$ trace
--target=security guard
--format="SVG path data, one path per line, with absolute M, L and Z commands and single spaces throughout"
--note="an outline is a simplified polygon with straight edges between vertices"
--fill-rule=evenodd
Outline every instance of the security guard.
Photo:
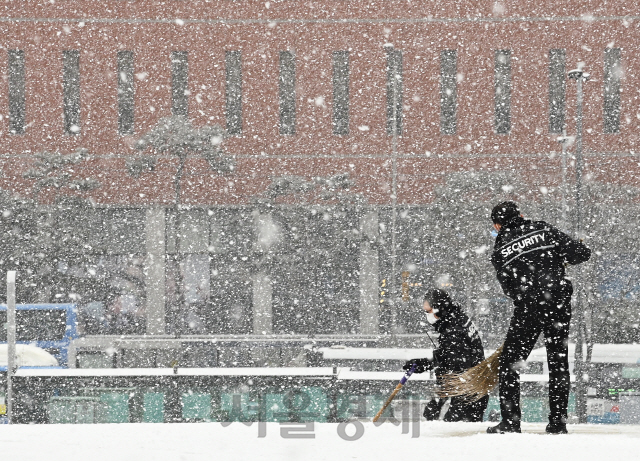
M 491 216 L 495 228 L 498 232 L 492 257 L 492 263 L 504 293 L 513 300 L 515 307 L 500 360 L 499 371 L 499 390 L 502 421 L 499 425 L 486 429 L 490 433 L 520 432 L 521 411 L 520 406 L 520 385 L 518 364 L 527 359 L 540 334 L 544 334 L 549 370 L 549 423 L 546 428 L 547 433 L 566 433 L 567 410 L 570 386 L 568 355 L 568 340 L 571 309 L 572 284 L 565 276 L 565 265 L 582 263 L 590 258 L 591 251 L 581 242 L 575 240 L 543 221 L 532 221 L 524 219 L 514 202 L 508 201 L 494 206 Z
M 434 350 L 433 359 L 425 358 L 413 359 L 406 362 L 402 369 L 409 370 L 415 365 L 415 372 L 419 373 L 434 369 L 438 384 L 444 374 L 463 371 L 481 362 L 484 358 L 484 349 L 479 335 L 473 323 L 458 304 L 454 303 L 446 292 L 438 289 L 433 289 L 426 292 L 423 302 L 423 308 L 427 315 L 427 320 L 439 334 L 439 346 Z M 446 422 L 462 421 L 481 422 L 488 403 L 488 395 L 478 401 L 469 403 L 460 397 L 453 397 L 449 400 L 442 398 L 434 398 L 426 405 L 423 415 L 427 420 L 437 420 L 441 417 Z

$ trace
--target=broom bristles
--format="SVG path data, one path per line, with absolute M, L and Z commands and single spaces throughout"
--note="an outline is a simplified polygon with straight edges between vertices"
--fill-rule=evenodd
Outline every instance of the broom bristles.
M 468 402 L 474 402 L 489 394 L 494 387 L 498 384 L 499 378 L 499 359 L 503 349 L 502 344 L 492 355 L 478 364 L 460 373 L 450 373 L 441 377 L 441 382 L 437 391 L 437 395 L 444 398 L 453 397 L 459 397 Z

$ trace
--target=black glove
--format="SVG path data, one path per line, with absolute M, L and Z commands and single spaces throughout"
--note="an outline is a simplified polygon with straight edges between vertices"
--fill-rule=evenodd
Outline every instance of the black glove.
M 414 373 L 422 373 L 429 370 L 433 369 L 433 360 L 426 358 L 421 358 L 419 359 L 412 359 L 406 362 L 402 368 L 408 372 L 415 363 L 415 368 Z

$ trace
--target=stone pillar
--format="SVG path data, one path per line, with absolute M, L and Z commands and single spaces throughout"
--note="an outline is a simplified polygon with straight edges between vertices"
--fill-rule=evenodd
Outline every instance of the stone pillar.
M 253 284 L 252 288 L 253 302 L 253 334 L 270 334 L 273 332 L 272 315 L 272 287 L 271 280 L 266 271 L 262 270 L 253 276 Z
M 271 334 L 273 330 L 272 294 L 273 296 L 272 282 L 266 269 L 260 268 L 252 278 L 253 285 L 252 289 L 253 299 L 253 330 L 254 334 Z M 273 245 L 279 241 L 281 237 L 280 227 L 273 220 L 271 215 L 256 211 L 254 214 L 254 220 L 256 240 L 255 245 L 256 250 L 263 254 L 268 253 Z
M 147 334 L 154 335 L 165 334 L 165 291 L 166 251 L 165 232 L 166 224 L 165 209 L 161 207 L 147 208 L 146 215 L 146 248 L 147 254 L 145 263 L 146 305 Z
M 363 238 L 360 245 L 359 272 L 360 302 L 360 334 L 379 334 L 379 259 L 377 245 L 379 230 L 378 215 L 377 210 L 368 210 L 360 219 L 360 228 Z

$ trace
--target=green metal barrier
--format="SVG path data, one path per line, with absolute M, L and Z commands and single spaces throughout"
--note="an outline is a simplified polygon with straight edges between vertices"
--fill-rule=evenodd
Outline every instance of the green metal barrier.
M 86 376 L 70 371 L 33 372 L 16 377 L 16 422 L 21 423 L 109 423 L 142 422 L 146 423 L 212 421 L 221 422 L 336 422 L 362 418 L 372 418 L 382 406 L 396 382 L 367 374 L 345 373 L 342 379 L 338 371 L 323 369 L 295 369 L 288 375 L 279 370 L 272 375 L 268 369 L 256 369 L 252 375 L 245 369 L 235 376 L 231 370 L 186 370 L 181 373 L 174 370 L 138 372 L 134 369 L 115 369 L 107 375 L 88 370 Z M 548 388 L 542 383 L 523 383 L 523 421 L 546 421 Z M 410 400 L 428 400 L 433 393 L 434 381 L 416 379 L 403 389 L 396 399 L 396 408 L 387 410 L 385 416 L 390 417 L 407 408 L 412 408 L 411 418 L 416 418 L 415 408 L 406 402 Z M 491 397 L 486 415 L 493 409 L 499 410 L 497 397 Z M 571 396 L 570 411 L 575 402 Z M 21 400 L 30 403 L 20 405 Z
M 56 397 L 51 398 L 48 406 L 48 410 L 50 422 L 59 424 L 94 423 L 98 422 L 96 416 L 96 404 L 100 404 L 98 399 L 90 397 Z
M 164 423 L 164 394 L 157 392 L 145 392 L 143 398 L 143 422 L 148 423 Z
M 204 393 L 190 392 L 182 395 L 182 416 L 185 421 L 211 421 L 212 407 L 212 399 L 211 394 Z
M 119 423 L 129 422 L 129 395 L 120 393 L 105 393 L 99 396 L 89 396 L 83 397 L 79 396 L 67 397 L 54 396 L 49 400 L 48 411 L 49 419 L 50 423 L 65 424 Z
M 326 422 L 330 420 L 332 403 L 329 390 L 318 386 L 304 386 L 283 392 L 280 388 L 268 388 L 261 393 L 251 391 L 240 393 L 191 391 L 180 394 L 181 413 L 183 421 L 192 421 L 249 422 L 253 421 L 282 422 Z M 130 414 L 130 401 L 136 393 L 141 394 L 140 422 L 151 423 L 161 423 L 166 421 L 165 409 L 167 394 L 162 392 L 150 392 L 142 390 L 133 390 L 129 393 L 117 392 L 102 392 L 99 396 L 87 397 L 51 397 L 49 405 L 49 417 L 51 423 L 122 423 L 134 420 Z M 360 393 L 340 393 L 336 399 L 337 406 L 335 414 L 340 421 L 355 418 L 372 418 L 386 401 L 383 394 L 368 395 Z M 410 394 L 403 396 L 404 400 L 423 399 L 423 396 Z M 391 416 L 393 411 L 389 408 L 383 416 Z
M 103 418 L 102 423 L 126 423 L 130 421 L 129 414 L 129 394 L 119 393 L 105 393 L 100 396 L 100 401 L 106 405 L 106 411 Z
M 266 422 L 326 422 L 329 414 L 329 400 L 325 392 L 322 388 L 314 387 L 303 387 L 296 390 L 288 391 L 284 393 L 266 393 L 265 400 Z
M 233 393 L 186 392 L 181 394 L 182 417 L 184 421 L 211 421 L 246 422 L 263 420 L 269 422 L 326 422 L 330 420 L 331 400 L 327 390 L 320 387 L 303 387 L 285 392 L 268 391 L 261 396 L 253 392 Z M 51 397 L 48 408 L 50 422 L 60 424 L 101 423 L 123 423 L 131 421 L 129 409 L 130 394 L 113 392 L 94 397 Z M 382 394 L 368 395 L 343 393 L 337 396 L 336 416 L 338 420 L 373 417 L 381 407 L 385 399 Z M 144 392 L 142 398 L 142 412 L 141 421 L 147 423 L 161 423 L 165 421 L 165 394 L 161 392 Z M 522 420 L 526 422 L 546 422 L 548 417 L 548 398 L 544 396 L 521 396 Z M 485 413 L 485 421 L 492 410 L 500 411 L 498 398 L 492 395 Z M 405 395 L 404 400 L 428 398 L 418 395 Z M 575 405 L 575 395 L 571 394 L 569 411 L 572 412 Z M 392 412 L 390 407 L 383 416 L 391 416 Z

